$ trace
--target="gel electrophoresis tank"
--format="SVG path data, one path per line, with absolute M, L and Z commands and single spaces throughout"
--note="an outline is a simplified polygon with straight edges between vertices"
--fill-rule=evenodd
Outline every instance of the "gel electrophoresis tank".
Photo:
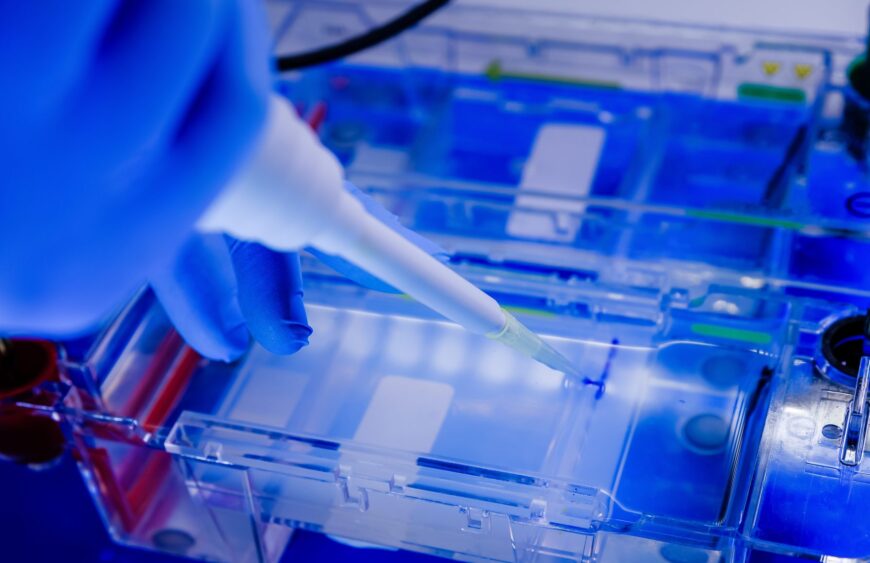
M 382 46 L 339 63 L 281 76 L 279 86 L 347 167 L 348 177 L 413 228 L 445 248 L 452 267 L 489 293 L 575 363 L 585 379 L 575 381 L 449 323 L 402 296 L 365 289 L 309 257 L 305 257 L 305 299 L 313 333 L 309 347 L 290 357 L 274 356 L 256 345 L 236 364 L 205 361 L 185 346 L 150 293 L 144 291 L 92 345 L 61 348 L 60 373 L 38 400 L 17 398 L 18 403 L 61 420 L 112 535 L 119 541 L 214 561 L 277 561 L 296 528 L 459 560 L 518 562 L 741 562 L 870 560 L 870 530 L 861 518 L 870 498 L 870 462 L 842 463 L 845 416 L 855 388 L 853 345 L 861 329 L 827 332 L 840 318 L 861 318 L 870 300 L 866 165 L 847 151 L 842 125 L 845 65 L 863 49 L 860 38 L 795 36 L 469 8 L 459 5 Z M 272 3 L 278 53 L 331 41 L 366 28 L 396 8 L 391 2 L 312 2 Z

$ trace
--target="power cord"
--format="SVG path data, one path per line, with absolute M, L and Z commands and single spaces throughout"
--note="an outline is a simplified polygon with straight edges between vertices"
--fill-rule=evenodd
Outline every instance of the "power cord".
M 299 54 L 281 55 L 276 58 L 276 68 L 280 71 L 289 71 L 327 63 L 344 58 L 382 43 L 411 28 L 427 17 L 448 4 L 451 0 L 425 0 L 395 18 L 360 35 L 350 38 L 338 43 Z

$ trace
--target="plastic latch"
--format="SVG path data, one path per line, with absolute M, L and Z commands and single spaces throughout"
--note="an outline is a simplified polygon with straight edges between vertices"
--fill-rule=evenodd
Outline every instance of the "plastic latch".
M 356 485 L 353 478 L 351 469 L 348 465 L 340 464 L 335 473 L 336 477 L 336 482 L 339 488 L 341 497 L 341 501 L 344 506 L 354 507 L 364 512 L 368 510 L 369 506 L 368 491 L 364 488 Z
M 532 500 L 529 507 L 530 511 L 530 520 L 540 521 L 545 520 L 546 516 L 547 506 L 547 500 L 537 498 Z
M 474 507 L 461 507 L 459 512 L 465 515 L 466 519 L 465 525 L 461 529 L 466 532 L 478 533 L 489 532 L 490 528 L 490 519 L 489 512 L 483 509 Z
M 864 355 L 861 359 L 853 397 L 848 405 L 844 425 L 844 433 L 840 448 L 840 463 L 849 466 L 859 465 L 863 457 L 867 430 L 868 412 L 868 388 L 870 388 L 870 356 Z
M 219 442 L 213 441 L 207 441 L 204 446 L 203 451 L 205 458 L 210 461 L 221 461 L 223 450 L 223 444 Z

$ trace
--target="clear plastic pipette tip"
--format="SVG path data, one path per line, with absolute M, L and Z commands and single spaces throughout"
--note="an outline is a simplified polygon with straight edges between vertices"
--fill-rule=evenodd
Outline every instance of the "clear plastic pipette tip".
M 527 328 L 508 312 L 503 309 L 506 320 L 505 326 L 498 332 L 487 336 L 514 349 L 557 371 L 564 373 L 570 377 L 583 378 L 572 362 L 544 341 L 536 334 Z

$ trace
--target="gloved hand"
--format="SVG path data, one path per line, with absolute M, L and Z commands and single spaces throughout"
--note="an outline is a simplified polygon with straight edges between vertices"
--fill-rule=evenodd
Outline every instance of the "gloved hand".
M 239 241 L 224 235 L 194 234 L 183 246 L 170 268 L 153 277 L 151 285 L 173 323 L 188 343 L 205 356 L 226 361 L 235 359 L 247 349 L 249 331 L 260 344 L 273 353 L 291 354 L 306 344 L 313 330 L 308 324 L 303 304 L 302 280 L 297 253 L 278 253 L 259 244 Z M 344 186 L 361 201 L 369 212 L 430 254 L 437 256 L 447 255 L 440 247 L 402 226 L 394 216 L 347 181 Z M 388 285 L 341 258 L 308 249 L 329 266 L 364 286 L 383 291 L 396 291 Z
M 273 353 L 292 353 L 306 343 L 310 332 L 303 307 L 298 255 L 276 253 L 260 245 L 194 232 L 192 226 L 249 150 L 263 120 L 269 85 L 267 31 L 256 1 L 97 0 L 93 2 L 59 2 L 47 8 L 45 2 L 0 4 L 0 66 L 6 80 L 0 96 L 0 168 L 4 173 L 0 217 L 0 334 L 66 337 L 94 327 L 148 280 L 183 337 L 205 356 L 230 360 L 247 348 L 248 330 Z M 387 286 L 341 259 L 320 254 L 321 259 L 361 283 L 388 290 Z M 397 230 L 403 230 L 394 217 L 357 192 L 369 210 Z M 403 234 L 433 254 L 439 251 L 408 230 Z
M 192 226 L 243 158 L 264 119 L 269 82 L 268 32 L 259 3 L 246 0 L 177 0 L 0 1 L 0 71 L 4 77 L 0 95 L 0 289 L 0 334 L 71 335 L 93 327 L 145 282 L 148 274 L 158 270 L 190 235 Z

